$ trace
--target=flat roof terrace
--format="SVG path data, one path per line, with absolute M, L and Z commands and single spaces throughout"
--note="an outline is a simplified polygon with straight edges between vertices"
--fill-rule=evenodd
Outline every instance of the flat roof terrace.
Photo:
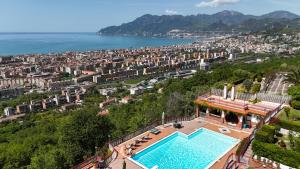
M 128 158 L 132 155 L 127 155 L 125 152 L 125 147 L 129 144 L 134 143 L 135 140 L 144 136 L 149 135 L 150 139 L 146 142 L 140 144 L 134 148 L 133 153 L 134 154 L 140 151 L 161 140 L 177 131 L 181 132 L 188 135 L 192 133 L 200 128 L 205 128 L 237 139 L 242 140 L 247 137 L 251 134 L 251 132 L 247 132 L 240 130 L 230 129 L 225 125 L 216 124 L 211 122 L 206 121 L 200 118 L 198 118 L 191 121 L 182 122 L 183 128 L 175 129 L 171 124 L 167 124 L 163 126 L 156 127 L 162 132 L 157 135 L 152 134 L 148 131 L 119 145 L 114 147 L 118 151 L 118 155 L 117 159 L 113 161 L 110 165 L 111 168 L 122 168 L 123 161 L 125 160 L 127 168 L 134 169 L 142 169 L 142 168 L 130 160 Z M 218 169 L 223 168 L 229 155 L 235 152 L 239 144 L 238 144 L 219 159 L 214 164 L 211 168 L 214 169 Z M 220 128 L 226 128 L 230 131 L 226 133 L 220 132 Z
M 194 102 L 198 105 L 203 105 L 203 106 L 207 105 L 207 106 L 216 108 L 233 112 L 238 113 L 244 115 L 250 114 L 254 114 L 262 116 L 266 116 L 270 113 L 271 113 L 280 107 L 280 104 L 271 102 L 261 101 L 257 103 L 252 103 L 247 100 L 243 100 L 237 99 L 231 100 L 230 98 L 226 99 L 222 97 L 214 95 L 202 95 L 197 98 Z

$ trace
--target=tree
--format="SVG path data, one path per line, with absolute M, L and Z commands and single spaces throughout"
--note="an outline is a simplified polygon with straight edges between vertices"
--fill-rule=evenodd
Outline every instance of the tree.
M 166 106 L 166 110 L 167 114 L 173 116 L 182 115 L 184 111 L 184 103 L 183 99 L 184 101 L 183 95 L 179 94 L 181 93 L 175 92 L 171 94 L 168 99 Z
M 98 109 L 90 108 L 81 109 L 76 111 L 72 113 L 71 117 L 67 120 L 60 130 L 61 133 L 60 142 L 66 154 L 67 162 L 70 166 L 82 161 L 83 160 L 83 156 L 87 156 L 91 155 L 95 153 L 95 147 L 102 147 L 108 140 L 108 136 L 110 132 L 112 126 L 106 117 L 98 116 L 96 114 Z
M 289 131 L 288 136 L 290 143 L 291 147 L 294 147 L 295 145 L 294 135 L 293 135 L 292 131 Z
M 289 114 L 291 109 L 289 108 L 291 107 L 284 107 L 284 111 L 286 115 L 287 119 L 289 119 Z
M 260 91 L 261 85 L 258 83 L 254 83 L 251 90 L 253 93 L 258 93 Z
M 247 79 L 243 81 L 243 85 L 244 85 L 247 92 L 249 92 L 251 89 L 253 82 L 252 80 Z
M 39 168 L 48 169 L 59 169 L 68 168 L 68 166 L 66 166 L 65 159 L 63 152 L 61 152 L 61 150 L 57 148 L 46 146 L 45 147 L 41 147 L 38 151 L 31 159 L 31 163 L 28 167 L 28 169 L 41 169 Z
M 296 85 L 300 85 L 300 71 L 298 68 L 297 70 L 293 70 L 289 73 L 286 75 L 285 76 L 284 82 L 292 83 L 292 84 Z

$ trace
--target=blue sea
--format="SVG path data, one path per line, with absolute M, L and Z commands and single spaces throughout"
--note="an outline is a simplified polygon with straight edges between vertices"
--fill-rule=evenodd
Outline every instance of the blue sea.
M 105 49 L 131 48 L 150 47 L 156 47 L 168 45 L 185 44 L 191 43 L 194 41 L 191 39 L 182 39 L 162 38 L 127 36 L 101 36 L 94 33 L 0 33 L 0 56 L 11 55 L 33 54 L 56 53 L 64 52 L 69 51 L 85 51 Z

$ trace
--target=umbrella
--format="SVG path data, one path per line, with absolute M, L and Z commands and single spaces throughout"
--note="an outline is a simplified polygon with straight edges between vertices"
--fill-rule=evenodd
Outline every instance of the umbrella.
M 163 111 L 162 116 L 162 125 L 164 125 L 165 117 L 165 113 Z

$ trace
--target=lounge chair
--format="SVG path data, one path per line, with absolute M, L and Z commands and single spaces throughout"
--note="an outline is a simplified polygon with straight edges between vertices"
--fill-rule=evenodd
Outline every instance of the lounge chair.
M 156 135 L 160 133 L 160 130 L 159 130 L 155 128 L 154 128 L 150 130 L 150 134 L 151 133 Z
M 176 128 L 182 128 L 182 124 L 176 121 L 173 123 L 173 127 Z
M 150 135 L 148 134 L 146 135 L 141 139 L 146 140 L 152 139 L 148 136 Z
M 134 142 L 135 146 L 139 146 L 137 145 L 141 142 L 139 141 L 141 140 L 138 139 L 134 140 Z
M 140 138 L 136 140 L 138 140 L 138 142 L 143 142 L 143 140 L 144 139 Z
M 130 148 L 127 152 L 127 155 L 131 155 L 133 150 L 131 149 Z

